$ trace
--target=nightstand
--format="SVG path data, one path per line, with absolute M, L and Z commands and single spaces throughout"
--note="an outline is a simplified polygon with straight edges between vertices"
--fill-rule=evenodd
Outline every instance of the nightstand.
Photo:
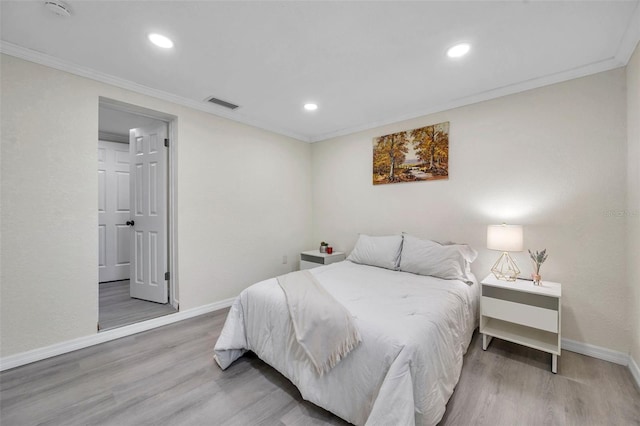
M 346 257 L 344 252 L 334 251 L 332 254 L 322 253 L 318 250 L 312 250 L 300 253 L 300 270 L 309 269 L 345 260 Z
M 547 281 L 543 281 L 540 286 L 534 285 L 532 281 L 520 280 L 509 282 L 499 280 L 491 274 L 481 282 L 480 328 L 483 337 L 483 350 L 486 350 L 493 337 L 499 338 L 553 354 L 551 371 L 557 374 L 557 358 L 561 353 L 561 284 Z

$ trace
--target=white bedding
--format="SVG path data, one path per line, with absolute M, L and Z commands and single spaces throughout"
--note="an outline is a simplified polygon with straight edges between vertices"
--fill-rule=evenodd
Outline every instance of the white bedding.
M 224 369 L 249 349 L 293 382 L 304 398 L 357 425 L 435 425 L 441 418 L 461 372 L 463 358 L 477 323 L 478 285 L 399 272 L 344 261 L 311 270 L 318 281 L 352 313 L 362 338 L 362 343 L 325 375 L 319 376 L 296 342 L 284 295 L 275 278 L 260 282 L 244 290 L 232 305 L 224 327 L 214 349 L 216 361 Z
M 276 277 L 277 281 L 285 295 L 287 306 L 297 341 L 306 353 L 319 375 L 326 373 L 332 368 L 361 342 L 361 337 L 352 314 L 321 285 L 309 270 L 301 270 Z

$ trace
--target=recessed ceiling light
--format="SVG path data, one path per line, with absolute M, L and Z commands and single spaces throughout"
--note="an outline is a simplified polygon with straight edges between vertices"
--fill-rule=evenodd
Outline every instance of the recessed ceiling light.
M 172 48 L 174 44 L 173 44 L 172 40 L 165 36 L 156 33 L 152 33 L 148 35 L 149 40 L 154 44 L 162 48 Z
M 71 15 L 71 11 L 68 5 L 61 1 L 57 0 L 49 0 L 44 2 L 45 7 L 50 11 L 55 14 L 62 17 L 68 17 Z
M 460 43 L 448 49 L 447 54 L 449 57 L 453 58 L 457 58 L 461 57 L 465 55 L 469 52 L 471 46 L 467 43 Z
M 304 109 L 308 111 L 313 111 L 318 109 L 318 105 L 314 103 L 308 103 L 304 105 Z

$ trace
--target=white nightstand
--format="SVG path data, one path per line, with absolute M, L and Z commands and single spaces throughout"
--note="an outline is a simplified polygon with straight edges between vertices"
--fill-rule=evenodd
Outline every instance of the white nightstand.
M 501 281 L 490 275 L 481 282 L 480 332 L 483 336 L 483 350 L 486 350 L 492 338 L 495 337 L 547 352 L 552 354 L 552 372 L 557 374 L 557 358 L 561 353 L 561 284 L 545 281 L 539 286 L 535 286 L 531 281 L 519 280 L 512 282 Z
M 344 252 L 334 251 L 332 254 L 322 253 L 318 250 L 312 250 L 300 253 L 300 270 L 309 269 L 333 263 L 345 260 L 346 257 Z

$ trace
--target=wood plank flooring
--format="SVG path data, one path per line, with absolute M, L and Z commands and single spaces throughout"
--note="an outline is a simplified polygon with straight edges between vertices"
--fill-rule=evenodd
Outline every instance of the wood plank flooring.
M 31 364 L 0 373 L 0 422 L 3 426 L 52 425 L 346 425 L 344 421 L 301 398 L 296 388 L 280 374 L 253 355 L 243 356 L 224 372 L 212 360 L 212 350 L 226 318 L 227 309 L 167 326 Z M 495 339 L 485 353 L 481 348 L 481 339 L 476 332 L 466 357 L 461 378 L 440 425 L 640 425 L 640 395 L 627 368 L 566 351 L 561 356 L 557 376 L 549 372 L 550 355 Z
M 129 280 L 99 283 L 99 321 L 100 329 L 104 330 L 123 326 L 162 316 L 176 312 L 172 305 L 168 304 L 162 304 L 131 298 L 129 291 Z

